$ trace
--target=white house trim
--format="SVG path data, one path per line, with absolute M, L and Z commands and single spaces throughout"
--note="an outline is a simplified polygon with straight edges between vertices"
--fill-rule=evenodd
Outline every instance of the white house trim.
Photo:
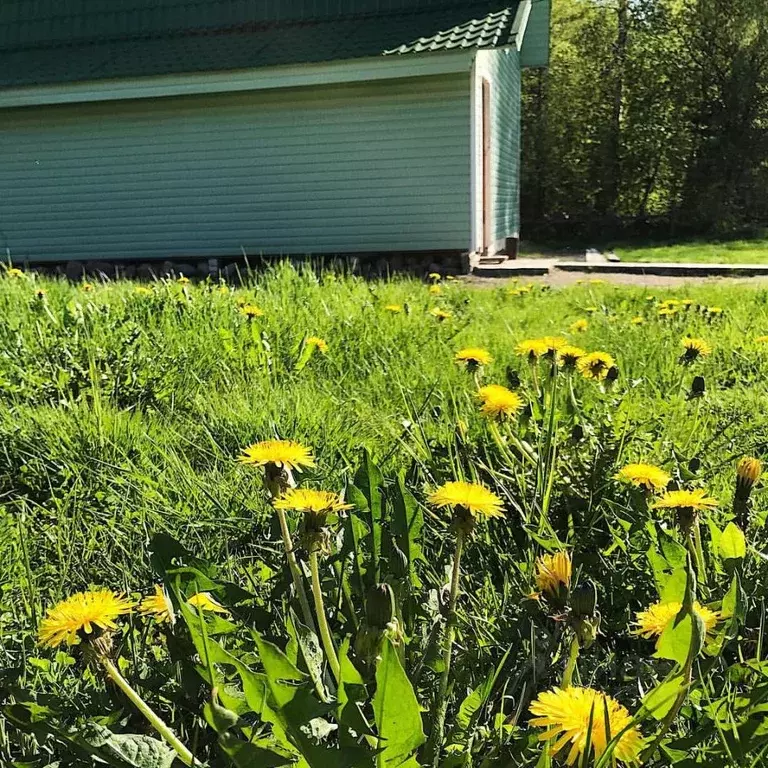
M 299 87 L 470 72 L 476 52 L 472 51 L 398 55 L 312 64 L 293 65 L 241 70 L 147 77 L 135 79 L 118 79 L 13 88 L 0 91 L 0 108 L 12 108 L 39 105 L 107 101 Z
M 516 37 L 516 47 L 519 52 L 522 48 L 525 34 L 532 7 L 532 0 L 522 0 L 517 9 L 516 16 L 514 23 L 513 28 L 517 30 Z

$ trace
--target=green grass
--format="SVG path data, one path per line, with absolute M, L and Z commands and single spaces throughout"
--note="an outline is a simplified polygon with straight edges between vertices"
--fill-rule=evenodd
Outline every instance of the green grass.
M 634 262 L 681 262 L 737 264 L 768 264 L 768 238 L 758 238 L 708 242 L 688 242 L 681 244 L 639 246 L 619 246 L 614 249 L 623 261 Z
M 353 477 L 365 447 L 389 478 L 401 472 L 408 488 L 422 504 L 428 491 L 455 477 L 483 479 L 504 499 L 509 522 L 478 530 L 464 561 L 466 584 L 458 642 L 466 655 L 453 695 L 464 698 L 510 647 L 518 672 L 505 712 L 543 685 L 556 685 L 565 659 L 551 621 L 521 597 L 532 589 L 533 553 L 553 546 L 546 525 L 574 550 L 579 573 L 598 584 L 603 637 L 581 662 L 583 677 L 639 708 L 638 678 L 646 691 L 662 678 L 646 644 L 627 631 L 632 615 L 654 598 L 663 569 L 680 562 L 680 548 L 640 496 L 630 496 L 612 477 L 628 461 L 650 461 L 665 467 L 680 484 L 704 487 L 722 502 L 706 519 L 705 540 L 714 565 L 707 600 L 720 605 L 734 566 L 715 559 L 716 541 L 729 519 L 736 460 L 745 454 L 768 455 L 768 348 L 753 340 L 768 332 L 768 291 L 723 284 L 660 292 L 614 287 L 595 280 L 559 291 L 473 288 L 461 281 L 445 282 L 436 296 L 415 279 L 369 282 L 354 277 L 298 272 L 283 264 L 239 287 L 158 282 L 148 290 L 130 282 L 96 284 L 91 291 L 60 281 L 0 276 L 0 694 L 10 684 L 55 691 L 73 721 L 114 709 L 107 690 L 69 669 L 68 656 L 52 658 L 34 645 L 37 623 L 49 605 L 76 590 L 99 584 L 136 595 L 149 593 L 157 578 L 150 561 L 150 541 L 165 532 L 218 565 L 220 575 L 252 590 L 277 614 L 285 595 L 279 539 L 257 472 L 236 462 L 242 446 L 276 435 L 312 445 L 318 465 L 302 477 L 311 486 L 340 490 Z M 548 388 L 544 362 L 535 372 L 514 350 L 518 341 L 547 334 L 563 335 L 579 346 L 613 355 L 620 375 L 611 388 L 574 374 L 560 387 L 556 412 L 535 387 Z M 482 374 L 483 383 L 522 382 L 520 391 L 532 410 L 497 434 L 478 412 L 475 379 L 452 360 L 463 346 L 485 346 L 495 359 Z M 426 508 L 419 608 L 433 610 L 450 568 L 450 533 L 446 517 Z M 742 578 L 750 600 L 749 642 L 713 666 L 753 657 L 766 574 L 765 558 L 750 557 Z M 681 338 L 690 334 L 710 342 L 713 353 L 688 365 L 680 364 Z M 518 436 L 547 458 L 530 478 L 527 465 L 513 466 Z M 757 493 L 750 546 L 764 551 L 765 495 Z M 0 762 L 25 757 L 0 721 Z M 143 683 L 172 719 L 180 715 L 147 670 Z M 673 297 L 691 302 L 670 319 L 658 318 L 658 302 Z M 302 341 L 310 334 L 326 339 L 329 352 L 307 356 Z M 510 725 L 501 736 L 526 751 L 526 733 Z M 264 316 L 250 322 L 238 308 L 244 300 L 262 308 Z M 704 398 L 689 397 L 696 375 L 707 383 Z M 452 315 L 441 323 L 427 311 L 439 305 Z M 585 333 L 568 330 L 581 317 L 590 322 Z M 738 677 L 735 671 L 716 679 L 727 688 Z M 132 641 L 122 650 L 126 657 L 140 656 Z M 418 695 L 432 696 L 434 676 Z M 387 312 L 387 304 L 403 305 L 402 313 Z M 715 696 L 714 683 L 696 694 Z M 428 668 L 439 672 L 437 658 L 429 658 Z M 490 725 L 498 707 L 483 715 Z M 283 644 L 282 629 L 269 628 Z

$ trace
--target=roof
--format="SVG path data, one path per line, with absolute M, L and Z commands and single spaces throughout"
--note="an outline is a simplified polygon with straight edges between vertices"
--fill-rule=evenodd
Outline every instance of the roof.
M 431 7 L 324 18 L 248 22 L 230 26 L 95 38 L 71 43 L 51 42 L 21 45 L 0 51 L 0 88 L 210 71 L 222 71 L 382 56 L 397 56 L 459 50 L 502 47 L 515 43 L 517 2 L 470 1 L 459 3 L 450 2 L 439 8 Z

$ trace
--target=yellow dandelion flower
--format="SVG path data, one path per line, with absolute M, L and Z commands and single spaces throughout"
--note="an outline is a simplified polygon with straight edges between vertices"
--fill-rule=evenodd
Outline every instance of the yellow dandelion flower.
M 642 316 L 634 316 L 629 322 L 633 325 L 639 325 L 644 324 L 645 320 Z
M 45 299 L 47 295 L 47 291 L 43 289 L 38 289 L 35 293 L 36 298 L 40 301 L 44 300 Z
M 532 360 L 542 356 L 548 353 L 549 349 L 548 345 L 541 339 L 526 339 L 517 344 L 516 349 L 517 354 L 527 357 Z
M 494 418 L 514 417 L 523 409 L 523 400 L 518 394 L 501 385 L 487 385 L 482 387 L 478 391 L 478 397 L 481 401 L 481 413 L 489 417 Z
M 578 319 L 572 323 L 569 327 L 570 332 L 574 333 L 585 332 L 588 328 L 588 320 L 581 318 L 583 319 Z
M 540 340 L 545 346 L 546 344 L 548 354 L 554 355 L 560 351 L 564 347 L 568 346 L 568 342 L 565 338 L 558 336 L 543 336 Z
M 579 360 L 585 355 L 587 354 L 586 351 L 579 347 L 571 345 L 567 345 L 559 349 L 558 354 L 560 365 L 567 368 L 574 368 Z
M 190 279 L 182 274 L 177 278 L 177 283 L 181 285 L 185 285 L 189 284 L 190 280 Z
M 388 304 L 384 306 L 384 310 L 393 313 L 399 313 L 403 312 L 403 306 L 399 304 Z
M 757 343 L 762 344 L 767 344 L 768 342 L 768 335 L 762 335 L 755 337 L 754 341 Z
M 7 277 L 12 278 L 19 278 L 24 276 L 24 272 L 20 269 L 11 267 L 6 269 L 6 273 Z
M 117 629 L 116 619 L 132 610 L 134 604 L 121 595 L 107 589 L 93 591 L 81 592 L 74 594 L 52 607 L 39 625 L 39 640 L 42 645 L 53 648 L 63 644 L 72 645 L 78 644 L 84 635 L 92 635 L 95 629 L 107 632 Z
M 239 312 L 249 319 L 251 319 L 264 316 L 264 311 L 256 305 L 252 304 L 245 304 L 240 307 Z
M 158 623 L 169 622 L 173 623 L 173 607 L 164 590 L 160 585 L 155 585 L 154 590 L 154 595 L 146 597 L 140 603 L 139 610 L 142 615 L 153 616 Z
M 718 315 L 723 313 L 723 309 L 721 307 L 717 306 L 711 306 L 706 308 L 706 310 L 708 314 L 713 315 Z
M 461 481 L 452 481 L 444 484 L 430 495 L 428 500 L 431 505 L 441 509 L 447 507 L 454 508 L 459 507 L 466 510 L 474 517 L 486 517 L 491 518 L 504 517 L 502 500 L 490 490 L 479 484 Z
M 250 303 L 248 298 L 247 297 L 242 295 L 238 295 L 235 300 L 235 302 L 238 306 L 242 306 L 246 304 Z
M 319 337 L 315 336 L 310 336 L 305 339 L 305 345 L 314 347 L 323 354 L 326 354 L 328 351 L 328 346 L 327 342 L 323 339 Z
M 589 306 L 585 308 L 585 311 L 590 314 L 594 314 L 594 313 L 598 312 L 598 307 L 594 306 Z
M 218 292 L 223 295 L 227 295 L 231 292 L 229 286 L 223 284 L 218 287 Z
M 633 485 L 644 488 L 650 491 L 665 489 L 672 478 L 667 472 L 653 465 L 643 463 L 627 464 L 616 474 L 615 478 Z
M 597 380 L 604 380 L 611 368 L 615 366 L 615 362 L 611 355 L 600 351 L 587 354 L 579 358 L 577 365 L 579 372 L 586 378 Z
M 315 467 L 311 449 L 304 446 L 297 442 L 286 440 L 269 440 L 253 444 L 245 448 L 239 458 L 241 463 L 259 466 L 273 465 L 294 471 L 300 471 L 302 467 Z
M 682 602 L 657 603 L 652 605 L 647 609 L 636 614 L 636 626 L 631 632 L 646 639 L 651 639 L 655 637 L 659 637 L 680 612 L 682 608 Z M 694 610 L 702 620 L 705 626 L 708 635 L 712 632 L 720 618 L 719 613 L 710 610 L 696 601 L 693 606 Z
M 737 477 L 741 482 L 752 486 L 760 479 L 762 472 L 762 463 L 759 459 L 752 457 L 744 457 L 737 463 Z
M 188 604 L 202 611 L 206 611 L 221 614 L 228 615 L 229 611 L 217 602 L 209 592 L 201 592 L 195 594 L 187 600 Z
M 352 505 L 345 503 L 338 494 L 332 492 L 309 489 L 291 489 L 274 502 L 274 507 L 278 509 L 299 511 L 303 512 L 324 513 L 340 511 L 352 508 Z
M 706 356 L 712 353 L 712 347 L 704 340 L 700 338 L 685 337 L 680 341 L 684 349 L 683 358 L 689 362 L 694 360 L 701 356 Z
M 85 292 L 91 292 L 94 290 L 94 286 L 92 283 L 86 282 L 82 284 L 81 289 Z
M 493 362 L 493 358 L 487 350 L 477 347 L 469 347 L 460 350 L 456 353 L 454 359 L 456 363 L 472 366 L 488 365 Z
M 516 297 L 520 297 L 522 294 L 521 290 L 517 288 L 509 288 L 505 291 L 506 295 Z
M 153 291 L 149 288 L 145 286 L 138 286 L 134 289 L 135 294 L 144 296 L 148 295 L 152 295 Z
M 573 686 L 566 689 L 556 687 L 549 691 L 540 693 L 530 707 L 532 725 L 547 728 L 539 737 L 539 741 L 551 741 L 550 752 L 554 755 L 563 754 L 567 765 L 571 766 L 580 761 L 590 743 L 590 753 L 584 763 L 592 763 L 590 757 L 593 752 L 595 763 L 606 750 L 609 742 L 621 733 L 613 753 L 617 761 L 630 765 L 638 764 L 645 743 L 637 725 L 631 725 L 633 719 L 628 710 L 607 694 L 590 688 Z
M 657 501 L 653 505 L 654 508 L 661 509 L 692 509 L 698 511 L 708 509 L 712 509 L 718 506 L 718 501 L 714 498 L 706 496 L 706 490 L 700 489 L 696 489 L 692 491 L 682 490 L 670 491 L 666 493 Z
M 662 318 L 669 318 L 674 316 L 678 314 L 678 309 L 674 307 L 663 307 L 658 310 L 658 316 Z
M 694 304 L 694 300 L 690 298 L 686 298 L 679 301 L 680 305 L 686 308 L 689 308 Z
M 434 307 L 429 310 L 429 314 L 434 317 L 441 322 L 451 318 L 452 317 L 452 313 L 441 308 L 437 307 Z
M 540 592 L 552 595 L 557 595 L 562 585 L 567 591 L 570 587 L 572 574 L 572 564 L 570 555 L 566 550 L 553 554 L 546 554 L 536 559 L 536 572 L 535 577 L 536 585 Z
M 437 284 L 432 284 L 434 285 L 429 286 L 428 292 L 432 295 L 438 295 L 442 293 L 442 290 L 441 286 Z

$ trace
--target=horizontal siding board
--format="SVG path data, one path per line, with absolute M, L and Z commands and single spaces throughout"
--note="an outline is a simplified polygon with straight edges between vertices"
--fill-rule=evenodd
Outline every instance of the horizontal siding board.
M 52 106 L 0 111 L 0 247 L 15 257 L 53 260 L 83 258 L 154 258 L 174 255 L 235 256 L 240 253 L 349 252 L 372 250 L 467 249 L 470 238 L 470 145 L 469 84 L 466 76 L 455 75 L 276 92 L 255 92 L 72 106 Z

